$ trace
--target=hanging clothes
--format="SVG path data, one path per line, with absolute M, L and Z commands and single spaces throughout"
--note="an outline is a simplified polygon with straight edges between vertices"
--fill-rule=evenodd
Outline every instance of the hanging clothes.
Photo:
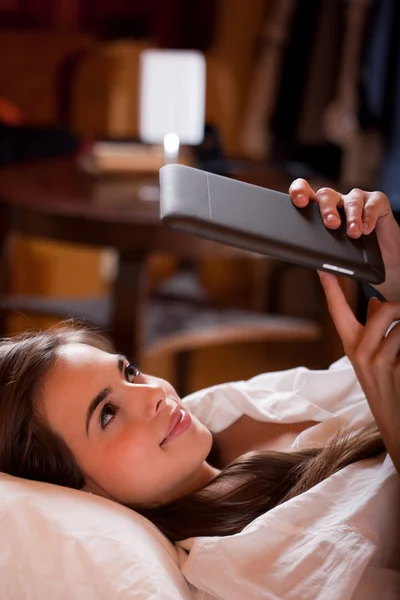
M 387 46 L 380 44 L 379 39 L 382 35 L 379 17 L 382 10 L 390 8 L 391 15 L 384 24 L 393 38 L 393 12 L 399 12 L 399 3 L 394 0 L 386 0 L 382 3 L 371 0 L 298 0 L 283 64 L 280 87 L 272 123 L 272 130 L 275 142 L 271 158 L 280 163 L 293 177 L 311 177 L 321 175 L 332 180 L 344 191 L 357 187 L 368 189 L 377 187 L 382 159 L 383 137 L 383 125 L 388 106 L 388 93 L 386 76 L 379 84 L 381 95 L 378 102 L 382 120 L 372 117 L 367 106 L 367 94 L 365 88 L 369 83 L 370 72 L 365 67 L 364 51 L 368 46 L 374 27 L 378 29 L 376 45 L 370 52 L 378 78 L 387 72 L 387 63 L 393 62 L 393 39 Z M 393 131 L 392 120 L 386 131 Z M 397 165 L 397 152 L 394 161 Z
M 336 82 L 341 49 L 340 42 L 343 25 L 341 17 L 341 3 L 330 0 L 299 0 L 292 21 L 290 39 L 287 45 L 283 62 L 278 96 L 271 126 L 274 141 L 271 159 L 284 164 L 291 175 L 309 177 L 317 172 L 335 180 L 340 176 L 340 148 L 326 139 L 322 130 L 322 113 L 328 103 L 332 98 Z

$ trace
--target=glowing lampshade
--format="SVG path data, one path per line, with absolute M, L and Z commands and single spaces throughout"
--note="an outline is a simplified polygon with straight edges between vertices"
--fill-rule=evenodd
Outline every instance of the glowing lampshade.
M 162 50 L 146 50 L 141 54 L 140 77 L 140 137 L 143 142 L 154 144 L 164 143 L 165 152 L 172 157 L 178 154 L 180 143 L 190 145 L 197 145 L 202 142 L 204 135 L 205 111 L 205 80 L 206 72 L 204 56 L 200 52 L 194 51 Z

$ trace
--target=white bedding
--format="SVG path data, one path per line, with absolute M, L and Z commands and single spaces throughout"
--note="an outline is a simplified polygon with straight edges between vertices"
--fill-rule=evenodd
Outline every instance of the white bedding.
M 193 538 L 182 542 L 180 555 L 182 570 L 187 580 L 199 589 L 198 600 L 209 595 L 222 600 L 253 600 L 262 598 L 295 600 L 393 600 L 400 597 L 400 481 L 389 457 L 382 456 L 350 465 L 305 493 L 259 517 L 240 533 L 232 536 Z M 249 381 L 224 384 L 188 396 L 185 401 L 189 409 L 214 432 L 224 429 L 245 413 L 258 420 L 278 422 L 318 421 L 317 425 L 301 433 L 293 444 L 298 447 L 327 439 L 345 424 L 360 427 L 373 419 L 349 361 L 344 357 L 325 371 L 309 371 L 304 368 L 258 376 Z
M 400 506 L 400 485 L 390 459 L 378 458 L 350 466 L 308 492 L 258 518 L 239 534 L 223 538 L 198 538 L 174 547 L 148 520 L 121 506 L 88 493 L 15 478 L 0 473 L 0 599 L 128 600 L 253 600 L 258 599 L 301 600 L 390 600 L 400 597 L 400 587 L 395 550 L 399 531 L 395 518 Z M 261 420 L 282 421 L 316 420 L 319 424 L 298 436 L 295 442 L 298 446 L 329 437 L 343 423 L 361 425 L 370 421 L 372 417 L 349 362 L 341 360 L 328 371 L 312 372 L 302 369 L 261 375 L 249 381 L 226 384 L 202 391 L 185 399 L 187 406 L 214 431 L 224 429 L 244 413 Z

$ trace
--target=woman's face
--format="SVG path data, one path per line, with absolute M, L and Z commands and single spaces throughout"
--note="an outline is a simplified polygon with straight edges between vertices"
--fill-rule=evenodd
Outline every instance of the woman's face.
M 70 342 L 58 350 L 56 363 L 45 378 L 42 390 L 42 400 L 46 418 L 51 428 L 63 438 L 82 470 L 86 483 L 85 489 L 125 504 L 137 504 L 164 503 L 202 486 L 216 474 L 205 461 L 212 444 L 211 434 L 201 423 L 181 409 L 183 405 L 172 386 L 164 380 L 138 373 L 125 358 L 84 344 Z

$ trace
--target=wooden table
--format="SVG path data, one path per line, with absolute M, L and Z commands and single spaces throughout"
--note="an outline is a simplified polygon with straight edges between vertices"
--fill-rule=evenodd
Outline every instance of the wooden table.
M 67 242 L 114 248 L 118 251 L 119 258 L 118 273 L 112 289 L 110 324 L 116 346 L 121 351 L 134 358 L 138 358 L 142 343 L 143 329 L 141 321 L 142 309 L 146 294 L 146 262 L 149 255 L 155 252 L 170 253 L 177 257 L 194 260 L 207 256 L 229 256 L 240 251 L 170 230 L 162 224 L 159 218 L 158 185 L 157 177 L 95 177 L 81 171 L 73 162 L 63 160 L 12 167 L 0 170 L 0 243 L 4 260 L 7 239 L 10 233 L 17 232 L 32 236 Z M 279 173 L 268 177 L 268 184 L 276 189 L 287 189 L 288 182 Z M 251 179 L 258 183 L 267 177 L 261 172 L 251 174 Z

